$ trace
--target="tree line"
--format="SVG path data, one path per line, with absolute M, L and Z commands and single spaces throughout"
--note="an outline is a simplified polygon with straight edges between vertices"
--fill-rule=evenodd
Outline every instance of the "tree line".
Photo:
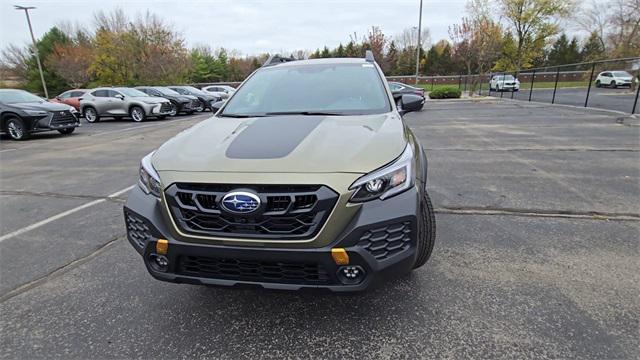
M 428 28 L 423 31 L 418 69 L 421 75 L 481 74 L 491 71 L 512 71 L 608 58 L 640 55 L 640 0 L 614 0 L 583 2 L 576 0 L 468 0 L 466 15 L 449 27 L 449 37 L 431 44 Z M 148 12 L 131 20 L 122 9 L 110 12 L 98 11 L 94 16 L 93 26 L 89 29 L 63 23 L 52 28 L 38 40 L 36 46 L 43 62 L 43 71 L 51 93 L 58 93 L 71 87 L 88 87 L 113 85 L 166 84 L 241 81 L 264 62 L 270 54 L 242 55 L 237 51 L 203 45 L 188 49 L 183 37 L 155 15 Z M 386 75 L 415 75 L 418 42 L 417 29 L 408 28 L 396 35 L 385 34 L 378 26 L 372 26 L 365 35 L 351 34 L 346 42 L 332 48 L 326 46 L 315 51 L 297 50 L 289 54 L 296 58 L 362 57 L 370 49 Z M 29 91 L 42 92 L 36 61 L 31 48 L 11 45 L 2 50 L 0 72 L 13 74 L 23 80 L 22 86 Z M 581 30 L 589 34 L 586 38 L 568 37 L 565 32 Z

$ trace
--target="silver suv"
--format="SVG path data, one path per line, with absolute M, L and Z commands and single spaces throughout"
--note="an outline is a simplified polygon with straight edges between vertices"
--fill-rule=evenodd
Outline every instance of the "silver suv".
M 149 117 L 155 117 L 159 119 L 163 119 L 171 113 L 171 105 L 170 101 L 164 98 L 150 96 L 136 89 L 121 87 L 115 87 L 113 88 L 96 88 L 86 93 L 80 100 L 80 109 L 86 120 L 91 123 L 99 121 L 101 117 L 112 117 L 116 119 L 120 119 L 126 117 L 130 117 L 136 122 L 140 122 Z

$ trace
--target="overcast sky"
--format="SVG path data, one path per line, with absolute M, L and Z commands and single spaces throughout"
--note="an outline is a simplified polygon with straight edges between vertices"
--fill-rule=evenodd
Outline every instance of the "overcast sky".
M 236 49 L 245 54 L 302 49 L 314 50 L 325 45 L 332 47 L 349 40 L 349 35 L 355 32 L 361 37 L 372 25 L 378 26 L 387 34 L 401 33 L 402 29 L 417 26 L 420 0 L 307 0 L 278 0 L 268 1 L 246 0 L 227 1 L 223 0 L 182 0 L 178 1 L 148 0 L 119 1 L 113 0 L 80 0 L 38 1 L 0 0 L 0 45 L 4 48 L 8 43 L 24 44 L 30 41 L 26 20 L 23 12 L 13 10 L 13 4 L 38 7 L 30 13 L 36 38 L 61 21 L 68 21 L 91 25 L 93 13 L 97 10 L 108 10 L 120 7 L 133 16 L 148 10 L 158 15 L 182 34 L 188 46 L 208 45 L 214 48 L 222 46 L 229 49 Z M 448 38 L 448 26 L 459 20 L 464 14 L 466 0 L 424 0 L 423 25 L 429 28 L 434 42 L 442 38 Z

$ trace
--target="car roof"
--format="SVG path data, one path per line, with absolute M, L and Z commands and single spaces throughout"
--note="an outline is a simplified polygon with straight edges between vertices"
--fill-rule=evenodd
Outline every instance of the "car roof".
M 317 59 L 297 60 L 280 63 L 273 65 L 269 66 L 269 68 L 276 67 L 303 66 L 309 65 L 332 64 L 362 64 L 368 62 L 363 58 L 319 58 Z

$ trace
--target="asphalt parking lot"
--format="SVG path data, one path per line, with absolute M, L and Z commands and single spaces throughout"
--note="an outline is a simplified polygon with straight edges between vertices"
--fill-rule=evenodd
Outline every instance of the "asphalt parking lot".
M 1 178 L 0 204 L 0 304 L 1 358 L 310 358 L 548 358 L 621 359 L 638 357 L 640 308 L 640 127 L 620 124 L 612 113 L 492 99 L 477 101 L 429 101 L 422 112 L 406 115 L 406 120 L 427 150 L 430 168 L 428 185 L 437 211 L 437 239 L 431 262 L 411 275 L 362 294 L 344 295 L 236 290 L 161 283 L 151 278 L 136 252 L 126 240 L 121 208 L 128 188 L 136 182 L 139 159 L 178 132 L 206 118 L 211 114 L 142 123 L 107 121 L 85 125 L 72 135 L 42 134 L 24 142 L 0 141 Z
M 602 109 L 619 111 L 624 113 L 631 114 L 635 98 L 635 92 L 628 88 L 596 88 L 595 86 L 591 88 L 589 95 L 588 107 Z M 588 90 L 585 86 L 578 88 L 560 88 L 556 90 L 555 103 L 558 104 L 571 105 L 583 107 L 585 103 L 586 95 Z M 535 89 L 535 86 L 531 94 L 531 101 L 547 103 L 551 103 L 553 96 L 553 89 Z M 527 88 L 520 91 L 515 93 L 507 92 L 492 92 L 491 96 L 528 101 L 530 92 Z M 636 113 L 640 112 L 640 107 L 636 107 Z

